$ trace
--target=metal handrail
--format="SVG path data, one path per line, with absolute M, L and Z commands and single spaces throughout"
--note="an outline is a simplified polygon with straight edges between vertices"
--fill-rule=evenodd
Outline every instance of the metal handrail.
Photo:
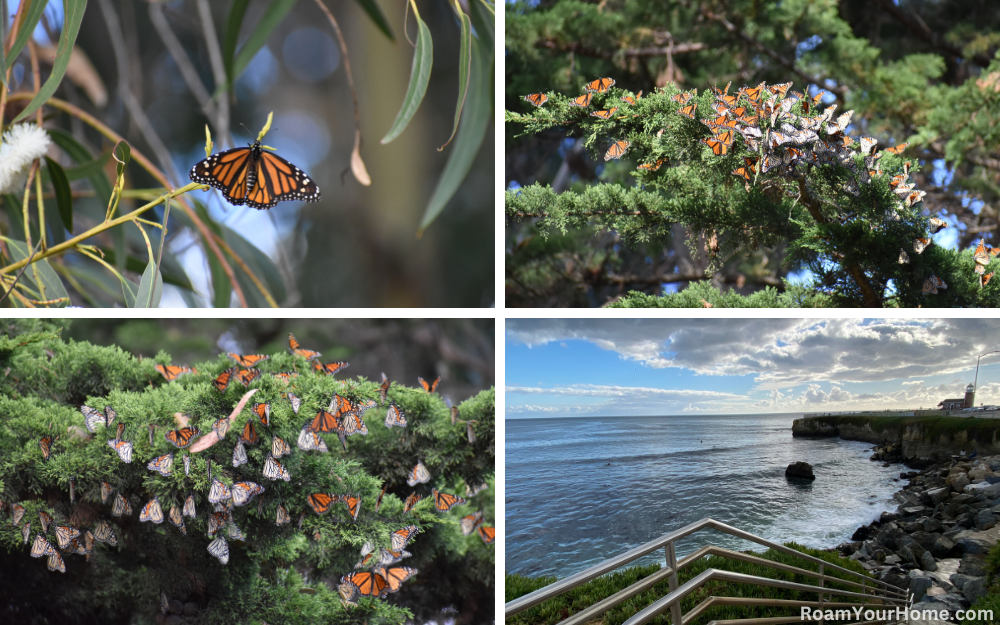
M 819 593 L 818 602 L 792 602 L 783 605 L 834 607 L 865 605 L 856 603 L 846 604 L 822 600 L 824 595 L 834 595 L 903 604 L 908 602 L 908 592 L 892 585 L 759 537 L 709 518 L 705 518 L 591 567 L 505 604 L 505 618 L 519 613 L 662 548 L 665 553 L 666 567 L 562 621 L 559 625 L 578 625 L 585 623 L 616 605 L 668 579 L 670 592 L 628 620 L 625 625 L 639 625 L 670 608 L 674 625 L 685 625 L 714 603 L 751 605 L 766 601 L 791 601 L 710 597 L 683 616 L 680 611 L 680 602 L 689 594 L 708 581 L 715 580 L 752 584 Z M 714 529 L 818 565 L 819 572 L 812 571 L 709 545 L 702 548 L 678 561 L 674 551 L 675 541 L 704 529 Z M 677 572 L 707 555 L 716 555 L 816 578 L 819 585 L 815 586 L 713 569 L 707 570 L 678 587 Z M 861 579 L 860 583 L 824 574 L 824 567 Z M 827 581 L 861 589 L 860 593 L 823 585 Z M 743 620 L 746 625 L 758 619 Z M 778 620 L 774 624 L 792 621 Z

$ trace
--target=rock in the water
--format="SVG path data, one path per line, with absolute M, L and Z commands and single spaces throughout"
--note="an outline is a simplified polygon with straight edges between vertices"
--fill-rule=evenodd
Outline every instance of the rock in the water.
M 789 464 L 785 472 L 786 477 L 799 478 L 813 480 L 815 479 L 812 466 L 808 463 L 800 461 Z

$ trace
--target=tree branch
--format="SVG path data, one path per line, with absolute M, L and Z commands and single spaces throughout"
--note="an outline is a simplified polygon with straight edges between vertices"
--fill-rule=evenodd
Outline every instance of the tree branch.
M 611 58 L 621 55 L 627 57 L 654 57 L 700 51 L 709 47 L 705 44 L 697 42 L 676 44 L 665 46 L 655 46 L 639 48 L 629 48 L 614 50 L 600 50 L 586 47 L 574 42 L 568 43 L 560 43 L 550 40 L 543 40 L 535 43 L 535 47 L 549 49 L 561 52 L 568 52 L 592 58 Z
M 938 33 L 931 31 L 924 21 L 914 11 L 912 17 L 908 15 L 891 0 L 878 0 L 878 3 L 885 12 L 889 14 L 896 20 L 908 28 L 917 36 L 951 57 L 960 58 L 968 58 L 961 49 L 943 40 Z M 989 57 L 983 54 L 974 54 L 970 60 L 983 67 L 988 66 L 991 61 Z

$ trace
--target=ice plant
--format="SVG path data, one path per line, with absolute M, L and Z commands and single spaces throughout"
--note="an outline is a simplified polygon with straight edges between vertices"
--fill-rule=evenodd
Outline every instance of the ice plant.
M 51 142 L 47 133 L 37 125 L 25 123 L 12 126 L 3 136 L 3 140 L 0 146 L 0 193 L 12 193 L 23 190 L 30 165 L 35 160 L 45 155 Z

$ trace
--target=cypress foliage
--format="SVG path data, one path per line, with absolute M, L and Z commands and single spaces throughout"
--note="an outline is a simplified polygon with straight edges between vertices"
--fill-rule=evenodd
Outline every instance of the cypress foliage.
M 234 363 L 225 356 L 199 363 L 171 363 L 167 352 L 142 361 L 117 348 L 59 339 L 59 323 L 42 320 L 5 320 L 0 335 L 0 499 L 5 503 L 0 523 L 0 622 L 152 622 L 160 612 L 161 595 L 197 604 L 197 612 L 183 623 L 396 623 L 439 616 L 442 607 L 453 606 L 465 622 L 490 622 L 494 605 L 470 605 L 466 599 L 493 592 L 495 552 L 475 533 L 463 536 L 458 520 L 481 509 L 488 525 L 494 524 L 494 390 L 482 392 L 458 405 L 458 424 L 440 396 L 393 381 L 387 397 L 401 408 L 408 422 L 405 428 L 385 428 L 385 406 L 375 406 L 364 415 L 369 434 L 346 437 L 346 453 L 336 434 L 324 435 L 330 453 L 300 450 L 295 444 L 302 426 L 337 393 L 353 401 L 380 400 L 380 382 L 316 374 L 304 358 L 280 352 L 257 366 L 263 373 L 246 388 L 235 382 L 222 394 L 210 382 Z M 421 531 L 405 549 L 414 555 L 393 566 L 416 567 L 418 573 L 385 600 L 338 593 L 339 578 L 355 569 L 364 544 L 391 549 L 390 533 L 411 524 Z M 109 521 L 117 536 L 117 547 L 97 542 L 88 558 L 62 553 L 67 573 L 47 571 L 46 558 L 31 559 L 21 528 L 31 522 L 30 542 L 41 532 L 39 512 L 51 514 L 57 524 L 92 531 L 101 519 Z M 252 481 L 264 487 L 264 493 L 233 509 L 233 521 L 246 538 L 235 540 L 226 528 L 218 532 L 228 540 L 230 556 L 225 566 L 208 552 L 209 460 L 213 477 L 223 482 Z M 229 415 L 248 390 L 256 390 L 224 439 L 199 453 L 173 447 L 164 434 L 180 427 L 176 414 L 188 415 L 203 437 L 217 419 Z M 234 469 L 232 459 L 237 440 L 255 402 L 271 402 L 270 427 L 255 423 L 262 442 L 246 448 L 248 462 Z M 185 519 L 186 536 L 167 520 L 160 524 L 139 521 L 141 507 L 156 496 L 166 517 L 171 506 L 181 507 L 193 493 L 198 516 Z M 307 495 L 318 492 L 356 495 L 363 500 L 356 521 L 340 502 L 320 517 L 306 504 Z M 265 479 L 261 472 L 275 435 L 292 445 L 292 453 L 280 459 L 291 475 L 291 481 Z M 101 410 L 110 404 L 118 415 L 110 428 L 98 425 L 94 434 L 87 432 L 80 406 Z M 112 498 L 102 504 L 102 480 L 126 497 L 134 510 L 132 515 L 112 516 Z M 122 438 L 133 443 L 132 463 L 125 464 L 108 444 L 120 422 L 126 427 Z M 431 488 L 465 497 L 469 503 L 442 513 L 435 511 Z M 196 371 L 169 382 L 153 368 L 155 364 L 190 364 Z M 175 460 L 168 476 L 147 470 L 149 460 L 172 451 Z M 406 474 L 421 460 L 432 476 L 428 483 L 409 488 Z M 409 514 L 403 514 L 403 501 L 414 490 L 424 497 Z M 51 457 L 45 462 L 38 441 L 45 435 L 54 436 Z M 275 522 L 279 503 L 287 509 L 292 521 L 278 528 Z M 11 503 L 24 507 L 25 516 L 16 527 L 11 521 Z M 298 416 L 283 394 L 291 391 L 303 400 Z M 268 374 L 282 371 L 299 372 L 288 384 Z M 489 488 L 470 498 L 464 487 L 485 483 Z M 384 485 L 387 489 L 377 513 L 374 506 Z M 190 456 L 190 474 L 185 476 L 183 456 Z M 470 442 L 465 421 L 470 423 L 476 440 Z M 148 426 L 156 426 L 151 445 Z

